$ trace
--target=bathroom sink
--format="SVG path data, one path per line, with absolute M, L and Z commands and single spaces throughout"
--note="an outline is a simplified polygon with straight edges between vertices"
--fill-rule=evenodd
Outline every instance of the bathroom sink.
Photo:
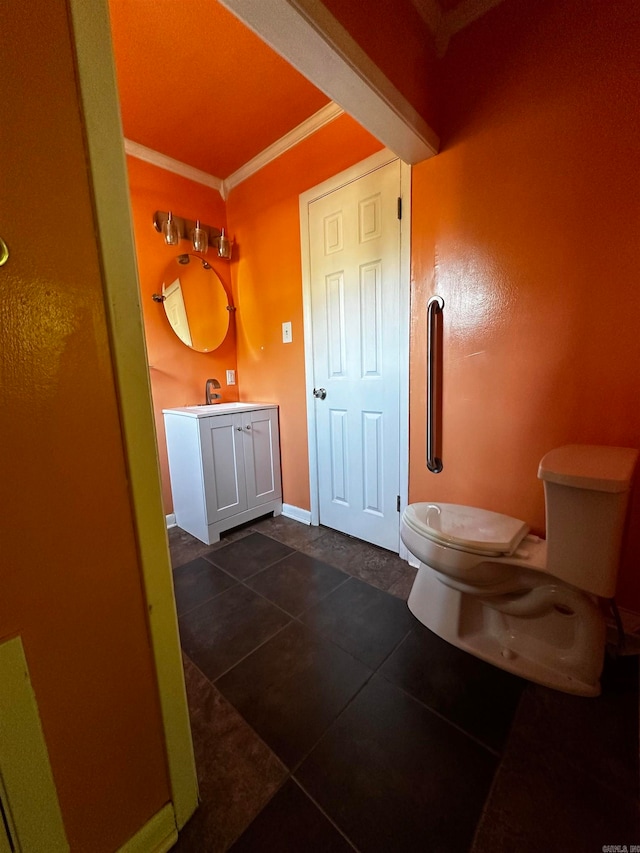
M 223 403 L 201 404 L 197 404 L 190 406 L 171 408 L 173 409 L 163 409 L 163 412 L 171 412 L 193 417 L 206 417 L 212 415 L 218 415 L 228 413 L 247 411 L 262 408 L 273 407 L 274 403 L 254 402 L 221 402 Z

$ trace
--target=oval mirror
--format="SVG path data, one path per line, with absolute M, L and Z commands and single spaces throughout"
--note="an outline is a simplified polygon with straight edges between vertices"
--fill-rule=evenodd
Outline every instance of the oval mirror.
M 209 352 L 219 347 L 225 339 L 229 325 L 228 298 L 220 277 L 205 259 L 197 255 L 184 253 L 172 260 L 164 273 L 162 286 L 163 304 L 167 318 L 174 332 L 183 343 L 198 352 Z

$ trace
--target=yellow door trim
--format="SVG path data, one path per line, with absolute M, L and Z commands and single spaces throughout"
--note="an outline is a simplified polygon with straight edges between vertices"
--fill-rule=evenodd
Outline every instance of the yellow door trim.
M 178 841 L 174 810 L 170 803 L 157 813 L 124 845 L 119 849 L 118 853 L 165 853 Z
M 107 0 L 68 0 L 75 48 L 80 102 L 83 111 L 88 163 L 93 193 L 94 213 L 101 261 L 106 310 L 138 543 L 148 610 L 151 639 L 158 681 L 173 804 L 178 829 L 184 825 L 197 806 L 197 784 L 182 665 L 165 523 L 162 504 L 156 439 L 129 202 L 126 168 L 112 48 Z
M 69 850 L 35 696 L 31 683 L 21 638 L 15 637 L 0 644 L 0 799 L 8 831 L 15 849 L 37 853 L 64 853 Z M 4 833 L 4 822 L 0 817 L 0 833 Z

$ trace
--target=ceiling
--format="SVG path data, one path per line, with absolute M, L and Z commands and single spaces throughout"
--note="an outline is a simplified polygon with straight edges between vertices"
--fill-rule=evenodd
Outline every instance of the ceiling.
M 124 135 L 125 139 L 212 176 L 224 180 L 328 104 L 329 99 L 215 0 L 109 0 L 113 42 Z M 443 50 L 451 34 L 500 0 L 411 0 Z

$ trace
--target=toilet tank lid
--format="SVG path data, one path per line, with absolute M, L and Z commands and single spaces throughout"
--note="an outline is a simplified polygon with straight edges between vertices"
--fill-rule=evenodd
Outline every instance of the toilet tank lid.
M 585 445 L 567 445 L 548 452 L 540 462 L 538 473 L 540 479 L 572 487 L 607 492 L 623 492 L 629 490 L 638 454 L 636 449 L 620 447 Z

